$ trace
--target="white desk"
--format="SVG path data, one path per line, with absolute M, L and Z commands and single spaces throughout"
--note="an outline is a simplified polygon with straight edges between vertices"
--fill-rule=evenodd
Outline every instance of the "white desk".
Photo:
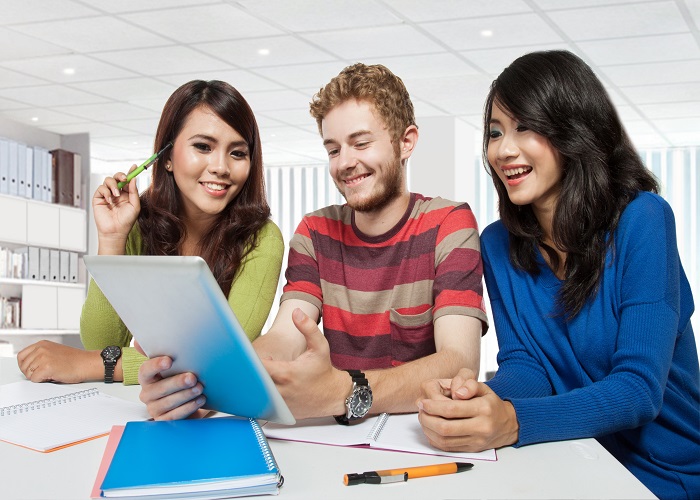
M 394 484 L 344 486 L 342 479 L 345 473 L 421 465 L 454 461 L 448 458 L 365 449 L 348 448 L 270 440 L 271 447 L 285 480 L 279 499 L 323 499 L 393 498 L 408 499 L 517 498 L 644 499 L 656 498 L 594 439 L 586 439 L 528 446 L 519 449 L 507 448 L 499 450 L 497 462 L 475 461 L 473 470 L 458 474 L 416 479 Z M 0 441 L 0 497 L 7 500 L 32 499 L 88 499 L 108 439 L 104 437 L 51 453 L 43 454 Z M 139 386 L 124 387 L 121 383 L 110 385 L 95 383 L 89 385 L 115 396 L 138 401 Z M 23 380 L 14 358 L 0 358 L 0 384 Z M 153 458 L 157 461 L 157 449 Z

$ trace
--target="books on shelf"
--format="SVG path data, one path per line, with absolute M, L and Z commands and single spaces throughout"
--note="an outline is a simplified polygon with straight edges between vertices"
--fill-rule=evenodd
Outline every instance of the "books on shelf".
M 222 417 L 189 420 L 130 422 L 122 429 L 115 427 L 110 435 L 93 491 L 93 498 L 101 496 L 109 498 L 187 498 L 210 499 L 267 494 L 278 494 L 283 479 L 265 436 L 256 420 L 236 417 Z
M 268 422 L 264 425 L 263 430 L 268 438 L 342 446 L 363 446 L 377 449 L 452 457 L 460 459 L 495 461 L 497 457 L 495 450 L 491 449 L 476 453 L 456 452 L 448 452 L 432 447 L 423 432 L 416 414 L 393 414 L 383 413 L 376 416 L 363 419 L 347 426 L 339 425 L 333 417 L 312 418 L 298 421 L 294 426 L 285 426 Z
M 108 395 L 95 388 L 86 388 L 80 385 L 64 385 L 49 383 L 35 383 L 28 381 L 21 381 L 0 386 L 0 440 L 42 452 L 48 452 L 106 435 L 114 425 L 122 425 L 129 421 L 149 419 L 146 407 L 142 404 L 125 400 Z

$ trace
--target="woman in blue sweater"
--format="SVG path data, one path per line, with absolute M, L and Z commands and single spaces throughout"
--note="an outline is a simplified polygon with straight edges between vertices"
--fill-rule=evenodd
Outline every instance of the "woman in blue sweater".
M 418 404 L 423 430 L 434 446 L 448 450 L 476 451 L 492 447 L 594 437 L 655 494 L 662 498 L 700 498 L 700 399 L 698 357 L 690 318 L 694 308 L 690 287 L 679 260 L 672 208 L 657 194 L 658 184 L 639 159 L 600 81 L 583 61 L 567 51 L 529 53 L 513 62 L 493 83 L 485 107 L 484 156 L 498 194 L 500 219 L 485 229 L 481 237 L 484 273 L 499 343 L 498 372 L 487 384 L 477 382 L 473 374 L 464 369 L 455 379 L 426 381 Z

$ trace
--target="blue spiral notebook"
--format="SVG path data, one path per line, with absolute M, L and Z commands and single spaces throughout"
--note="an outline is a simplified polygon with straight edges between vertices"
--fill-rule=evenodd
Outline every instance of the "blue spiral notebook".
M 102 496 L 109 498 L 148 499 L 183 498 L 213 499 L 252 495 L 278 494 L 283 479 L 262 430 L 256 420 L 233 417 L 223 417 L 192 420 L 133 422 L 127 423 L 101 486 Z

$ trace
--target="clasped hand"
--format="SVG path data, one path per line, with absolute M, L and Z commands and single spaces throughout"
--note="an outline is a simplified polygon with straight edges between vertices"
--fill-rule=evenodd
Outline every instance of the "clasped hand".
M 416 402 L 419 409 L 419 420 L 426 436 L 433 446 L 446 451 L 478 452 L 487 449 L 511 445 L 517 442 L 519 427 L 515 411 L 511 403 L 500 399 L 486 384 L 478 382 L 473 372 L 468 369 L 462 369 L 454 379 L 435 379 L 424 382 L 421 387 L 422 397 Z

